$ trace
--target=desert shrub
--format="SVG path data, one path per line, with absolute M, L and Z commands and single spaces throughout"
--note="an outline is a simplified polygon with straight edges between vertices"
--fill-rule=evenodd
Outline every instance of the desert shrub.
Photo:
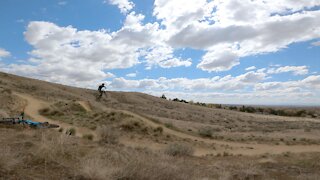
M 265 110 L 263 108 L 259 107 L 258 109 L 257 107 L 257 112 L 264 113 Z
M 278 110 L 277 113 L 277 115 L 282 116 L 287 116 L 287 115 L 286 111 L 282 110 Z
M 250 106 L 246 107 L 245 108 L 245 112 L 251 113 L 255 113 L 256 111 L 257 110 L 253 107 Z
M 218 109 L 221 109 L 222 107 L 222 105 L 221 104 L 217 104 L 214 106 Z
M 63 112 L 56 110 L 52 111 L 51 111 L 49 115 L 52 116 L 62 116 L 65 114 Z
M 307 116 L 305 115 L 307 114 L 306 110 L 298 110 L 300 111 L 296 112 L 296 116 L 301 117 Z
M 232 110 L 237 110 L 239 109 L 235 106 L 230 106 L 229 109 Z
M 161 132 L 163 132 L 163 128 L 159 126 L 160 127 L 155 128 L 154 131 L 155 132 L 163 133 Z
M 141 124 L 137 121 L 128 121 L 120 125 L 123 130 L 128 131 L 134 131 L 132 130 L 137 129 L 141 128 Z
M 199 135 L 203 137 L 212 137 L 213 133 L 213 132 L 212 128 L 206 127 L 202 128 L 200 128 L 199 131 Z
M 173 128 L 173 124 L 171 123 L 165 123 L 165 125 L 164 123 L 165 127 L 169 128 Z
M 72 102 L 74 103 L 71 103 L 70 107 L 71 111 L 82 112 L 86 112 L 86 109 L 83 107 L 78 103 Z
M 61 127 L 61 129 L 60 127 L 58 131 L 60 132 L 63 132 L 64 129 Z
M 49 115 L 50 111 L 50 109 L 48 108 L 42 108 L 44 109 L 40 109 L 39 112 L 41 115 Z
M 174 98 L 172 101 L 180 102 L 181 101 L 177 98 Z
M 165 154 L 172 156 L 190 156 L 194 153 L 194 149 L 191 146 L 184 144 L 173 143 L 173 144 L 168 145 L 166 149 L 165 150 Z
M 164 94 L 160 97 L 163 99 L 167 99 L 165 95 Z
M 61 111 L 56 110 L 52 110 L 49 108 L 42 108 L 44 109 L 40 109 L 39 112 L 41 115 L 48 116 L 62 116 L 65 114 Z
M 71 128 L 67 130 L 66 133 L 66 134 L 74 136 L 75 134 L 76 136 L 76 129 L 75 128 Z
M 100 142 L 110 144 L 117 144 L 118 142 L 119 134 L 111 128 L 106 126 L 103 126 L 98 128 L 98 133 L 100 137 Z
M 207 107 L 206 106 L 208 105 L 205 103 L 203 103 L 197 102 L 196 105 L 203 106 Z
M 93 140 L 94 136 L 91 134 L 85 134 L 84 136 L 83 134 L 83 138 L 89 140 Z
M 10 89 L 5 89 L 1 91 L 3 92 L 1 93 L 12 94 L 12 90 Z
M 188 103 L 188 101 L 182 99 L 178 102 Z
M 277 111 L 276 110 L 272 108 L 268 108 L 268 112 L 273 115 L 277 115 Z

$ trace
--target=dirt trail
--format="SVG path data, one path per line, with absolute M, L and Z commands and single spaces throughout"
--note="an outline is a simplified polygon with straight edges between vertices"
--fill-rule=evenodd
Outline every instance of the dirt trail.
M 48 122 L 54 124 L 56 124 L 63 128 L 65 130 L 72 128 L 74 128 L 76 131 L 76 136 L 81 137 L 84 135 L 88 134 L 92 134 L 94 137 L 94 139 L 97 139 L 98 136 L 97 136 L 96 132 L 87 128 L 77 127 L 71 125 L 60 121 L 55 121 L 48 118 L 39 114 L 39 110 L 45 107 L 49 107 L 51 105 L 50 104 L 40 100 L 28 95 L 18 93 L 14 93 L 14 94 L 23 99 L 27 101 L 27 104 L 25 108 L 25 112 L 28 116 L 32 117 L 35 121 L 42 122 Z
M 188 139 L 193 141 L 202 142 L 212 145 L 218 145 L 224 148 L 209 148 L 195 147 L 195 156 L 203 156 L 209 154 L 214 154 L 226 152 L 234 154 L 251 155 L 258 155 L 267 153 L 274 154 L 279 154 L 287 152 L 295 153 L 310 152 L 320 152 L 320 145 L 281 145 L 259 144 L 253 144 L 232 142 L 216 140 L 205 138 L 200 137 L 181 132 L 168 128 L 162 124 L 159 124 L 147 118 L 141 116 L 132 112 L 124 110 L 112 110 L 114 111 L 122 112 L 126 114 L 131 115 L 136 118 L 141 120 L 148 125 L 152 127 L 162 127 L 164 133 L 168 134 L 184 139 Z M 154 149 L 160 149 L 160 147 L 164 147 L 167 145 L 156 143 L 153 144 L 147 143 L 146 147 L 154 147 Z M 128 140 L 127 144 L 136 147 L 137 143 L 133 142 L 132 140 Z M 110 108 L 105 107 L 105 109 L 110 110 Z M 140 146 L 144 143 L 139 143 Z
M 90 103 L 91 102 L 85 101 L 77 101 L 87 112 L 91 112 L 92 110 Z
M 188 139 L 192 141 L 202 142 L 206 144 L 215 146 L 215 148 L 201 147 L 198 146 L 194 147 L 196 156 L 203 156 L 209 154 L 214 154 L 226 152 L 234 154 L 251 155 L 258 155 L 267 153 L 274 154 L 280 154 L 286 152 L 298 153 L 305 152 L 320 152 L 320 145 L 293 145 L 289 146 L 285 145 L 252 144 L 231 142 L 226 141 L 214 140 L 200 137 L 188 134 L 167 128 L 163 124 L 159 124 L 147 118 L 141 116 L 132 112 L 124 110 L 115 110 L 110 108 L 104 107 L 105 110 L 122 112 L 129 115 L 141 120 L 148 125 L 152 127 L 162 127 L 165 134 L 169 134 L 178 137 L 182 139 Z M 51 105 L 43 101 L 35 98 L 31 96 L 23 94 L 16 93 L 14 94 L 27 101 L 27 104 L 25 109 L 25 113 L 30 116 L 35 120 L 41 122 L 47 122 L 57 124 L 61 127 L 65 129 L 74 128 L 76 129 L 76 136 L 81 137 L 86 134 L 90 134 L 94 135 L 95 140 L 97 140 L 97 133 L 94 131 L 87 128 L 80 127 L 76 127 L 69 124 L 58 121 L 55 121 L 40 115 L 38 111 L 43 108 Z M 149 141 L 147 143 L 142 140 L 132 140 L 123 138 L 120 142 L 128 146 L 137 147 L 147 147 L 151 149 L 156 150 L 164 149 L 168 145 Z M 82 104 L 84 107 L 88 104 Z M 90 111 L 89 107 L 87 107 Z

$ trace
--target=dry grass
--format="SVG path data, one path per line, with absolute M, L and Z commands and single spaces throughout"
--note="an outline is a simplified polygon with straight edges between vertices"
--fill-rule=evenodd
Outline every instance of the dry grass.
M 213 133 L 213 132 L 212 128 L 208 127 L 204 127 L 200 129 L 199 130 L 199 135 L 203 137 L 212 137 Z
M 80 138 L 65 135 L 65 134 L 53 131 L 46 131 L 15 129 L 4 129 L 2 128 L 0 132 L 1 151 L 0 156 L 0 174 L 1 178 L 8 179 L 15 177 L 15 179 L 126 179 L 192 179 L 279 179 L 280 176 L 284 179 L 311 179 L 315 177 L 319 177 L 320 168 L 319 153 L 297 154 L 290 154 L 289 157 L 283 155 L 275 156 L 263 156 L 275 160 L 264 163 L 259 162 L 260 157 L 230 156 L 198 158 L 189 156 L 189 148 L 178 146 L 178 150 L 172 152 L 183 152 L 184 155 L 169 156 L 162 153 L 153 152 L 147 149 L 140 149 L 128 148 L 118 144 L 103 144 L 92 141 L 87 141 Z M 177 146 L 170 146 L 176 148 Z
M 0 148 L 0 168 L 5 170 L 8 171 L 14 170 L 14 166 L 15 166 L 20 163 L 21 163 L 21 159 L 18 158 L 17 153 L 16 151 L 8 146 L 2 145 Z
M 135 179 L 146 180 L 152 179 L 159 180 L 163 180 L 174 179 L 178 180 L 193 179 L 192 176 L 193 172 L 192 170 L 188 171 L 180 172 L 182 169 L 172 164 L 172 161 L 165 158 L 161 159 L 157 158 L 152 158 L 140 157 L 142 158 L 132 160 L 129 162 L 117 172 L 114 175 L 114 179 L 125 180 L 137 180 Z
M 190 145 L 175 143 L 171 143 L 173 144 L 169 144 L 165 150 L 165 154 L 172 156 L 189 156 L 193 155 L 194 151 L 194 150 Z
M 238 137 L 244 138 L 244 141 L 274 142 L 279 141 L 283 143 L 299 143 L 303 141 L 316 144 L 318 137 L 312 140 L 306 135 L 319 134 L 320 123 L 303 121 L 306 119 L 277 117 L 242 113 L 221 109 L 213 109 L 168 101 L 155 97 L 140 93 L 108 92 L 108 99 L 103 99 L 100 103 L 94 100 L 95 91 L 69 87 L 0 73 L 0 113 L 12 116 L 20 112 L 25 103 L 14 95 L 10 90 L 18 91 L 48 102 L 59 102 L 42 113 L 53 119 L 62 120 L 75 126 L 83 126 L 93 129 L 97 127 L 102 141 L 98 142 L 90 141 L 50 130 L 42 131 L 32 129 L 0 127 L 0 179 L 156 179 L 279 179 L 313 179 L 320 176 L 319 153 L 297 154 L 287 154 L 267 157 L 274 160 L 266 163 L 260 162 L 260 157 L 239 156 L 201 157 L 190 156 L 193 151 L 191 147 L 173 143 L 168 145 L 165 153 L 142 149 L 129 148 L 118 142 L 119 137 L 125 134 L 153 141 L 157 138 L 159 144 L 172 142 L 176 140 L 183 141 L 172 136 L 167 142 L 158 137 L 154 138 L 149 138 L 156 134 L 166 136 L 166 130 L 157 127 L 151 128 L 145 124 L 129 115 L 120 112 L 114 109 L 132 111 L 145 117 L 156 119 L 155 123 L 173 123 L 164 125 L 169 128 L 185 131 L 191 130 L 196 133 L 202 127 L 209 126 L 213 128 L 219 128 L 219 131 L 213 131 L 213 138 L 241 141 Z M 89 101 L 92 106 L 93 112 L 86 112 L 77 102 L 79 101 Z M 281 136 L 274 138 L 272 134 L 282 132 Z M 98 109 L 102 106 L 106 106 L 109 110 Z M 195 145 L 200 146 L 202 142 L 194 142 Z M 211 134 L 205 131 L 205 137 Z M 289 122 L 285 120 L 297 120 L 294 122 Z M 299 137 L 300 133 L 307 137 Z M 193 142 L 187 141 L 191 146 Z M 295 135 L 289 136 L 289 132 Z
M 118 132 L 113 129 L 113 128 L 105 126 L 101 126 L 103 127 L 99 127 L 98 130 L 97 130 L 100 137 L 100 142 L 104 143 L 113 144 L 117 144 L 118 142 L 119 136 L 120 136 Z
M 82 136 L 83 138 L 89 140 L 93 140 L 94 138 L 95 137 L 91 134 L 86 134 Z

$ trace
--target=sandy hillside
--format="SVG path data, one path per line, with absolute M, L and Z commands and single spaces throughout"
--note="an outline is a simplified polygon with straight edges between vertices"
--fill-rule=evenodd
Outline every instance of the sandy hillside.
M 2 150 L 9 153 L 0 156 L 0 178 L 14 177 L 19 178 L 23 177 L 18 172 L 27 173 L 27 179 L 49 177 L 49 179 L 62 179 L 71 177 L 78 179 L 152 179 L 199 179 L 203 178 L 216 179 L 222 178 L 229 179 L 263 179 L 267 178 L 300 179 L 318 177 L 320 168 L 319 161 L 315 161 L 320 155 L 320 119 L 314 118 L 307 118 L 285 117 L 244 113 L 229 110 L 210 108 L 170 101 L 141 93 L 129 92 L 107 92 L 106 96 L 99 100 L 96 99 L 97 91 L 72 87 L 0 73 L 0 117 L 11 117 L 16 116 L 22 111 L 26 112 L 27 117 L 36 121 L 45 122 L 60 125 L 58 129 L 37 130 L 19 126 L 1 126 L 0 131 L 2 135 L 7 134 L 8 138 L 1 136 Z M 49 174 L 54 168 L 61 173 L 58 175 Z M 24 169 L 27 167 L 36 168 L 28 174 Z M 19 149 L 10 156 L 11 149 Z M 237 165 L 238 160 L 246 163 Z M 67 135 L 70 130 L 73 132 L 71 136 Z M 37 168 L 45 172 L 40 174 Z M 34 150 L 39 149 L 45 149 L 40 152 Z M 33 161 L 38 158 L 37 162 Z

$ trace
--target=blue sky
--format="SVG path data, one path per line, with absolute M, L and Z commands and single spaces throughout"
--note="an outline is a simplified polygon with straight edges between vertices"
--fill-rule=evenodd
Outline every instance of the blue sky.
M 190 100 L 215 103 L 238 104 L 306 105 L 320 105 L 320 33 L 320 1 L 293 2 L 289 0 L 270 1 L 208 0 L 185 1 L 179 0 L 132 1 L 128 0 L 86 0 L 80 1 L 72 0 L 50 1 L 35 0 L 31 1 L 15 0 L 2 0 L 0 4 L 0 71 L 6 72 L 48 81 L 81 87 L 94 88 L 100 83 L 106 82 L 109 90 L 134 91 L 144 92 L 158 96 L 163 93 L 172 98 L 176 97 Z

